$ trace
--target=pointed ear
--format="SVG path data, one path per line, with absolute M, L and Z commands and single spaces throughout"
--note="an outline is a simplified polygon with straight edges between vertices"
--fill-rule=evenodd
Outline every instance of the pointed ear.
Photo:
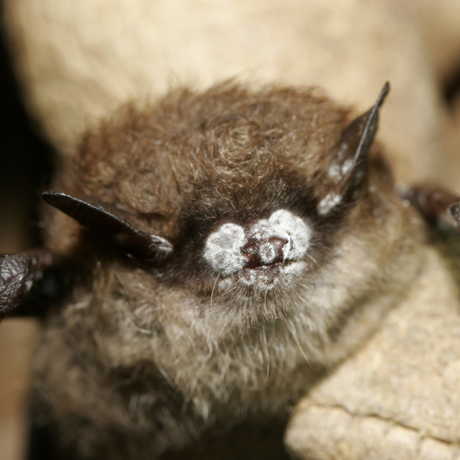
M 90 231 L 101 234 L 106 238 L 110 239 L 119 247 L 129 254 L 143 261 L 158 261 L 163 259 L 171 253 L 173 249 L 172 243 L 159 236 L 145 232 L 135 228 L 124 220 L 99 205 L 93 204 L 78 198 L 62 193 L 50 192 L 46 192 L 41 195 L 47 203 L 63 212 L 76 220 Z
M 33 312 L 23 312 L 21 308 L 29 293 L 42 278 L 46 269 L 54 263 L 54 258 L 52 254 L 46 250 L 41 250 L 37 250 L 16 254 L 6 254 L 0 255 L 0 319 L 6 316 L 22 316 L 26 315 L 35 316 Z M 38 316 L 39 312 L 34 313 Z
M 457 195 L 442 187 L 430 184 L 422 184 L 405 188 L 401 192 L 402 198 L 408 200 L 419 212 L 426 221 L 431 225 L 440 229 L 449 230 L 454 230 L 460 233 L 460 196 Z
M 327 181 L 331 184 L 330 191 L 327 196 L 320 201 L 318 205 L 318 213 L 322 215 L 326 215 L 335 208 L 335 206 L 342 202 L 347 194 L 352 188 L 357 189 L 366 177 L 368 164 L 368 154 L 374 140 L 378 127 L 379 111 L 390 89 L 390 85 L 387 81 L 381 90 L 376 102 L 368 111 L 355 119 L 346 127 L 342 133 L 341 139 L 334 149 L 332 162 L 329 166 L 327 173 Z

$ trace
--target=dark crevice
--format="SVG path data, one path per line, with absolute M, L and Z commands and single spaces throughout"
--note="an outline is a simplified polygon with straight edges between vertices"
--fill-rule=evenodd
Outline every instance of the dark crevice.
M 456 64 L 452 66 L 453 70 L 449 75 L 445 81 L 442 86 L 442 92 L 443 98 L 449 107 L 452 107 L 455 101 L 460 95 L 460 57 Z
M 3 124 L 1 137 L 0 170 L 0 237 L 5 237 L 8 231 L 20 231 L 23 235 L 22 240 L 26 240 L 28 245 L 34 246 L 40 243 L 40 235 L 37 224 L 37 215 L 39 195 L 39 191 L 49 183 L 53 173 L 54 153 L 52 148 L 40 133 L 38 128 L 26 111 L 19 84 L 15 76 L 10 53 L 6 40 L 3 3 L 0 3 L 0 82 L 1 118 Z

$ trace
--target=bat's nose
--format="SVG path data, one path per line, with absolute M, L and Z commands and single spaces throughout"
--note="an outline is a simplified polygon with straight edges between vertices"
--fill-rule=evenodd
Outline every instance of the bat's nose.
M 287 239 L 277 236 L 273 236 L 268 238 L 249 238 L 246 243 L 241 249 L 242 254 L 244 255 L 246 259 L 245 268 L 256 268 L 262 266 L 267 266 L 283 262 L 285 258 L 285 249 L 289 242 Z

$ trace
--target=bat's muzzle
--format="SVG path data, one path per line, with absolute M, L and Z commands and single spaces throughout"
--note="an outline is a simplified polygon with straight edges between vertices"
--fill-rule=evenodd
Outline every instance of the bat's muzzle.
M 246 262 L 245 263 L 244 268 L 257 268 L 263 266 L 268 266 L 284 262 L 288 253 L 289 241 L 288 239 L 275 236 L 267 238 L 259 238 L 253 237 L 248 239 L 247 243 L 240 249 L 245 258 Z

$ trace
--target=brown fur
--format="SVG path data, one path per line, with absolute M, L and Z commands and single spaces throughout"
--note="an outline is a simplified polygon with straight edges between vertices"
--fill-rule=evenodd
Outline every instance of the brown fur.
M 269 88 L 252 92 L 234 83 L 224 83 L 199 94 L 186 89 L 175 90 L 153 105 L 126 107 L 86 136 L 78 153 L 57 182 L 56 189 L 78 196 L 89 197 L 115 210 L 137 228 L 168 238 L 176 249 L 170 262 L 146 270 L 110 253 L 69 218 L 53 210 L 47 221 L 48 245 L 54 251 L 74 260 L 83 276 L 62 311 L 49 317 L 36 359 L 35 403 L 47 405 L 50 416 L 60 427 L 62 442 L 84 458 L 151 458 L 171 448 L 181 448 L 209 431 L 229 429 L 243 420 L 259 421 L 273 417 L 283 420 L 293 402 L 303 394 L 319 374 L 349 355 L 375 329 L 383 315 L 404 296 L 404 289 L 416 274 L 420 263 L 416 254 L 422 231 L 416 214 L 399 200 L 378 146 L 374 148 L 368 176 L 359 190 L 355 190 L 332 217 L 320 219 L 313 213 L 317 203 L 330 190 L 325 174 L 343 129 L 351 119 L 350 112 L 334 104 L 317 89 Z M 293 287 L 262 293 L 215 289 L 217 279 L 202 262 L 203 239 L 219 224 L 225 221 L 248 223 L 281 208 L 293 210 L 311 222 L 315 231 L 311 266 Z M 81 247 L 93 246 L 94 254 L 81 256 Z

